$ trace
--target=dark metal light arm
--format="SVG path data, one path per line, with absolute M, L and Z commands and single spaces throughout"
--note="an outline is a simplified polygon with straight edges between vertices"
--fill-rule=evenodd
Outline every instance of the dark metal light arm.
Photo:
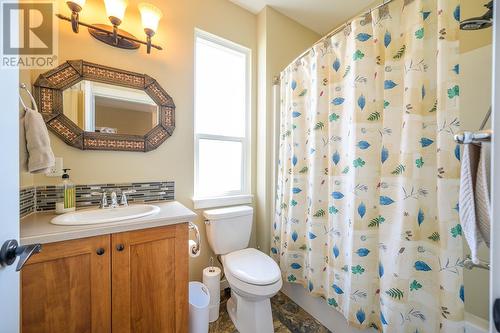
M 148 41 L 143 41 L 133 37 L 123 35 L 118 31 L 117 30 L 116 35 L 116 36 L 125 40 L 127 40 L 135 42 L 140 44 L 145 45 L 149 48 L 152 47 L 159 50 L 163 50 L 163 48 L 162 47 L 158 45 L 152 44 L 150 40 Z M 87 28 L 96 30 L 109 35 L 113 36 L 113 33 L 100 27 L 80 21 L 78 21 L 77 24 L 80 25 L 87 27 Z M 60 14 L 56 14 L 56 16 L 60 19 L 65 20 L 69 22 L 72 22 L 72 26 L 74 27 L 74 20 L 71 18 Z
M 73 10 L 71 18 L 71 23 L 73 32 L 78 33 L 79 31 L 79 13 Z

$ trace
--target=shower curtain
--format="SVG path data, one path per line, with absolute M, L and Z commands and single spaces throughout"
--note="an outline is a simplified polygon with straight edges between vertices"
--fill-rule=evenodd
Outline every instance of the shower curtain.
M 342 31 L 314 46 L 308 54 L 288 66 L 281 75 L 281 121 L 275 219 L 271 253 L 278 262 L 287 281 L 301 284 L 313 294 L 324 297 L 328 304 L 342 313 L 352 325 L 360 328 L 373 327 L 383 332 L 410 333 L 463 332 L 464 307 L 462 233 L 458 218 L 458 203 L 460 151 L 452 137 L 459 128 L 459 44 L 458 40 L 460 8 L 458 0 L 395 0 L 353 21 Z

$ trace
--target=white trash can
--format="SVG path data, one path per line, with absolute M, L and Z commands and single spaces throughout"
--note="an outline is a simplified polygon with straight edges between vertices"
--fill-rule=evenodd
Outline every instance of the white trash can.
M 208 289 L 205 285 L 200 282 L 192 281 L 194 282 L 189 282 L 189 333 L 207 333 L 209 329 L 209 312 L 210 294 Z

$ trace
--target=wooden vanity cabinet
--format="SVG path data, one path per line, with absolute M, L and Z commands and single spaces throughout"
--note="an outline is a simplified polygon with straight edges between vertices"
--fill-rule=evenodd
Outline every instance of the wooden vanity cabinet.
M 41 252 L 31 257 L 23 269 L 21 275 L 22 333 L 88 332 L 93 333 L 111 332 L 111 270 L 110 235 L 94 237 L 54 243 L 44 244 Z
M 22 270 L 22 333 L 104 333 L 108 332 L 125 333 L 168 333 L 188 331 L 188 230 L 187 223 L 54 243 L 44 245 L 41 253 L 32 257 Z
M 112 260 L 112 322 L 113 332 L 128 333 L 144 332 L 159 333 L 187 332 L 188 326 L 188 233 L 187 224 L 120 233 L 111 235 L 111 242 L 113 251 Z

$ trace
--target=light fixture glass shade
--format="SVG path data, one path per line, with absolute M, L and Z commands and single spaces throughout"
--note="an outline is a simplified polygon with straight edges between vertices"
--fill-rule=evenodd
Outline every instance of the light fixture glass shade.
M 128 2 L 127 0 L 104 0 L 106 9 L 107 16 L 110 17 L 114 17 L 120 19 L 118 20 L 123 20 L 125 12 Z
M 139 3 L 138 7 L 141 14 L 143 29 L 144 27 L 145 31 L 149 30 L 154 33 L 157 31 L 159 22 L 163 15 L 160 9 L 151 4 L 145 3 Z
M 74 3 L 76 4 L 82 8 L 83 8 L 86 2 L 86 0 L 70 0 L 72 1 L 67 1 L 70 2 Z

